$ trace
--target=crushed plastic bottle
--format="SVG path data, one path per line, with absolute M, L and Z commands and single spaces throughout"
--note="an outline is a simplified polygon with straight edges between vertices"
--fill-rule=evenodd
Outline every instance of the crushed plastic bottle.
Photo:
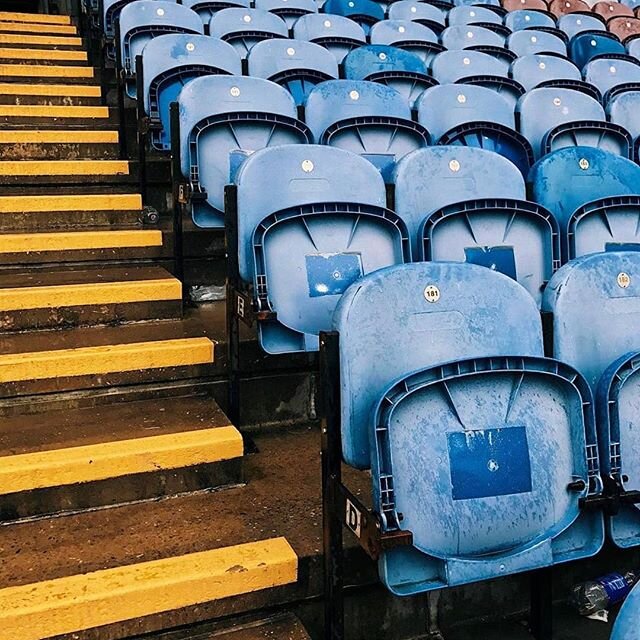
M 570 602 L 578 611 L 581 615 L 606 621 L 608 617 L 608 610 L 611 606 L 624 600 L 634 586 L 640 579 L 640 570 L 621 573 L 613 573 L 574 586 L 571 591 Z

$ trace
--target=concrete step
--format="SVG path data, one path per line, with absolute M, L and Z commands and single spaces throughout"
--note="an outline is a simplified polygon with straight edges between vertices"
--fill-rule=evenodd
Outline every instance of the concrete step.
M 76 26 L 71 24 L 42 24 L 27 22 L 21 22 L 4 20 L 0 20 L 0 32 L 9 33 L 34 33 L 44 35 L 62 35 L 77 36 L 78 32 Z
M 23 128 L 33 128 L 35 124 L 42 124 L 51 127 L 56 126 L 81 125 L 93 130 L 100 125 L 109 125 L 113 130 L 115 123 L 115 112 L 104 106 L 74 106 L 62 105 L 2 104 L 0 108 L 0 123 L 4 129 L 9 128 L 13 125 L 27 125 Z
M 14 81 L 21 82 L 29 81 L 51 83 L 98 84 L 98 74 L 93 67 L 81 65 L 44 64 L 41 62 L 37 64 L 15 64 L 4 61 L 0 66 L 0 75 L 5 83 Z
M 5 523 L 14 520 L 115 505 L 196 491 L 239 485 L 242 481 L 243 438 L 211 397 L 180 397 L 124 402 L 108 406 L 53 412 L 0 420 L 0 520 Z
M 19 270 L 0 272 L 0 331 L 18 331 L 119 323 L 129 321 L 176 319 L 182 316 L 182 287 L 180 282 L 165 270 L 159 267 L 101 267 L 97 267 Z
M 38 65 L 57 66 L 62 65 L 71 67 L 83 65 L 86 65 L 88 60 L 87 52 L 83 50 L 68 49 L 40 48 L 30 48 L 4 47 L 0 46 L 0 64 L 29 65 Z
M 99 85 L 79 84 L 55 84 L 16 82 L 1 82 L 0 87 L 0 105 L 68 106 L 101 106 L 101 89 Z M 55 82 L 55 78 L 50 81 Z
M 31 48 L 43 48 L 48 50 L 55 49 L 73 49 L 84 48 L 85 44 L 82 38 L 78 36 L 56 35 L 22 34 L 4 33 L 0 32 L 0 46 L 5 47 L 23 47 L 27 45 Z
M 0 160 L 47 160 L 64 161 L 83 159 L 113 159 L 118 158 L 119 150 L 119 131 L 111 130 L 66 129 L 58 128 L 46 130 L 39 128 L 30 130 L 26 129 L 4 130 L 0 128 Z
M 6 11 L 0 11 L 0 22 L 34 23 L 48 25 L 68 25 L 73 24 L 69 15 L 53 15 L 37 13 L 16 12 Z

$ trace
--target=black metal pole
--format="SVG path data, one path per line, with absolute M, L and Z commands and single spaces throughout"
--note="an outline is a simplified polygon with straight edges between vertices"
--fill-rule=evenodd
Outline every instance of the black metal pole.
M 552 640 L 552 604 L 553 600 L 552 591 L 552 568 L 548 567 L 531 572 L 530 615 L 530 626 L 533 637 L 537 640 Z
M 342 462 L 340 420 L 339 336 L 337 332 L 321 332 L 320 337 L 320 378 L 322 405 L 321 444 L 323 515 L 324 581 L 324 640 L 344 640 L 344 564 L 342 514 L 337 512 L 339 486 L 342 482 L 341 469 Z
M 171 162 L 173 210 L 173 247 L 175 276 L 183 282 L 184 274 L 183 231 L 182 219 L 183 213 L 183 204 L 186 194 L 180 192 L 185 182 L 181 169 L 180 138 L 179 107 L 178 102 L 173 102 L 170 106 L 171 140 L 172 157 Z M 184 286 L 183 288 L 183 298 L 184 296 Z
M 144 127 L 146 112 L 145 114 L 142 55 L 138 55 L 135 60 L 136 76 L 136 88 L 137 102 L 136 106 L 138 142 L 138 158 L 139 186 L 143 204 L 147 199 L 147 182 L 146 159 L 146 147 L 148 139 L 148 134 Z
M 120 157 L 125 160 L 128 156 L 126 134 L 125 109 L 125 85 L 124 70 L 122 58 L 122 53 L 120 47 L 120 27 L 118 22 L 115 29 L 116 68 L 115 69 L 117 85 L 117 91 L 119 122 L 120 148 Z

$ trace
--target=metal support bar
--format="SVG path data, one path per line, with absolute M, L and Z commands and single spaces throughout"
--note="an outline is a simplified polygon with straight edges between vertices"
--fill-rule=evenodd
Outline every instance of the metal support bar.
M 180 133 L 179 112 L 178 103 L 174 102 L 170 104 L 171 137 L 172 159 L 171 165 L 172 183 L 173 209 L 173 237 L 175 276 L 183 282 L 184 274 L 183 235 L 182 215 L 183 217 L 183 206 L 181 203 L 181 186 L 183 182 L 181 170 L 180 147 Z
M 116 25 L 115 36 L 116 66 L 115 70 L 117 83 L 117 92 L 119 123 L 120 149 L 120 156 L 123 160 L 128 158 L 125 106 L 125 96 L 126 90 L 125 86 L 124 71 L 119 43 L 120 43 L 120 27 L 119 22 Z
M 146 148 L 148 141 L 148 134 L 144 127 L 142 126 L 145 118 L 143 71 L 142 56 L 138 55 L 135 59 L 136 77 L 136 91 L 137 99 L 136 110 L 138 153 L 139 187 L 143 202 L 146 202 L 147 196 Z

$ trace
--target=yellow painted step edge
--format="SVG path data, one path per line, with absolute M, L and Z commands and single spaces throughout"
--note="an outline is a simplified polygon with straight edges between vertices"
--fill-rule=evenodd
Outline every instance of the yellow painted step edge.
M 162 231 L 153 229 L 141 230 L 121 230 L 111 231 L 105 230 L 81 232 L 58 232 L 14 234 L 0 234 L 0 254 L 15 254 L 20 253 L 107 249 L 114 249 L 152 247 L 162 246 Z
M 57 78 L 61 77 L 72 78 L 94 78 L 94 69 L 91 67 L 66 65 L 68 66 L 56 65 L 16 64 L 0 64 L 0 77 L 52 77 Z
M 45 176 L 55 175 L 76 176 L 99 175 L 129 175 L 129 161 L 111 160 L 83 160 L 81 161 L 0 161 L 0 176 Z
M 34 195 L 22 196 L 0 196 L 0 213 L 35 213 L 89 211 L 123 211 L 140 210 L 142 206 L 142 200 L 140 194 L 119 194 L 79 195 L 51 195 L 38 196 Z
M 59 24 L 68 25 L 72 23 L 69 15 L 55 15 L 31 13 L 19 12 L 14 12 L 0 11 L 0 21 L 23 22 L 43 24 Z
M 127 282 L 98 282 L 45 286 L 9 288 L 0 288 L 0 311 L 17 311 L 33 309 L 58 308 L 80 306 L 92 306 L 141 302 L 180 300 L 182 295 L 182 289 L 180 281 L 174 278 L 165 278 L 152 280 L 135 280 Z
M 6 22 L 0 21 L 0 32 L 27 33 L 49 34 L 64 35 L 77 35 L 77 28 L 73 25 L 34 24 L 32 23 Z
M 16 105 L 0 105 L 0 117 L 27 117 L 54 118 L 107 118 L 109 114 L 108 107 L 98 106 L 74 106 Z
M 213 463 L 243 456 L 243 442 L 241 434 L 233 425 L 153 436 L 9 456 L 0 457 L 0 495 L 37 489 L 96 481 L 133 474 Z
M 0 83 L 0 94 L 5 95 L 19 95 L 61 97 L 101 97 L 101 88 L 98 86 L 86 85 L 42 84 L 36 83 L 32 84 L 22 83 Z
M 114 144 L 118 142 L 118 131 L 106 131 L 68 130 L 60 129 L 58 130 L 0 130 L 0 143 L 9 144 Z
M 43 49 L 4 48 L 0 46 L 0 59 L 44 60 L 78 61 L 83 62 L 87 61 L 87 51 Z
M 91 375 L 212 363 L 214 359 L 214 343 L 207 338 L 201 337 L 124 344 L 106 345 L 50 351 L 0 355 L 0 383 Z
M 37 640 L 146 616 L 260 590 L 293 583 L 297 580 L 298 559 L 295 553 L 285 538 L 281 537 L 99 571 L 0 590 L 0 640 Z
M 17 44 L 32 45 L 55 46 L 59 46 L 78 47 L 82 46 L 82 40 L 80 37 L 70 36 L 38 35 L 12 34 L 4 34 L 0 33 L 0 44 Z

